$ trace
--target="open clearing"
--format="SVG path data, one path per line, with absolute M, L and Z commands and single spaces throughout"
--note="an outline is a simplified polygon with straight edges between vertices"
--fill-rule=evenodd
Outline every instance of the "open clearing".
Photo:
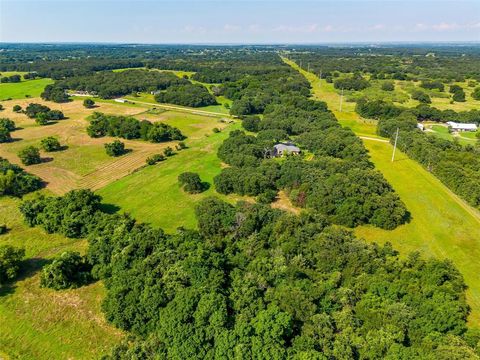
M 18 208 L 19 200 L 5 197 L 0 200 L 0 223 L 6 224 L 10 230 L 7 234 L 0 237 L 0 243 L 26 248 L 25 270 L 14 284 L 3 287 L 0 291 L 0 357 L 3 352 L 12 358 L 39 360 L 46 359 L 79 359 L 96 358 L 101 354 L 106 353 L 122 336 L 121 332 L 108 324 L 104 318 L 100 308 L 100 304 L 105 292 L 103 284 L 99 282 L 75 290 L 57 291 L 39 288 L 39 272 L 42 265 L 52 257 L 66 250 L 84 251 L 87 245 L 85 240 L 72 240 L 53 234 L 47 234 L 39 228 L 29 228 L 23 224 Z
M 46 85 L 53 83 L 53 80 L 46 78 L 40 78 L 42 79 L 27 80 L 23 80 L 18 83 L 0 83 L 0 100 L 13 99 L 21 99 L 39 97 L 43 91 Z
M 224 124 L 211 117 L 168 111 L 157 113 L 149 112 L 147 107 L 129 106 L 107 102 L 98 102 L 96 109 L 85 109 L 80 101 L 74 101 L 63 104 L 57 104 L 36 99 L 21 100 L 1 102 L 6 109 L 1 115 L 10 118 L 21 128 L 11 134 L 17 141 L 0 145 L 0 156 L 8 159 L 14 163 L 20 163 L 16 154 L 22 148 L 29 145 L 39 145 L 41 139 L 47 136 L 57 136 L 62 144 L 68 146 L 67 150 L 51 153 L 42 153 L 45 162 L 27 167 L 28 171 L 41 177 L 47 184 L 47 189 L 56 194 L 62 194 L 72 189 L 79 188 L 90 188 L 94 190 L 98 189 L 133 172 L 144 165 L 146 158 L 156 153 L 160 153 L 168 146 L 174 147 L 178 142 L 170 142 L 157 144 L 136 140 L 128 140 L 122 139 L 128 149 L 132 151 L 118 158 L 109 157 L 104 150 L 104 144 L 114 139 L 107 137 L 97 139 L 91 138 L 85 133 L 89 122 L 85 119 L 94 111 L 99 111 L 110 114 L 121 115 L 131 115 L 141 119 L 147 119 L 153 122 L 162 121 L 178 128 L 188 137 L 187 142 L 210 133 L 214 127 L 223 128 Z M 43 103 L 54 109 L 62 110 L 68 119 L 46 126 L 38 126 L 33 119 L 29 119 L 23 114 L 14 113 L 11 109 L 13 105 L 18 104 L 24 107 L 31 102 Z
M 391 162 L 392 147 L 390 143 L 367 138 L 375 137 L 374 124 L 368 125 L 354 111 L 354 104 L 346 103 L 342 113 L 335 111 L 339 103 L 339 96 L 333 88 L 320 81 L 316 76 L 301 69 L 294 62 L 284 59 L 284 61 L 303 74 L 312 84 L 314 97 L 327 103 L 330 109 L 332 109 L 342 125 L 351 127 L 353 131 L 362 137 L 376 167 L 385 177 L 405 203 L 412 216 L 412 221 L 392 231 L 388 231 L 368 226 L 356 228 L 355 233 L 369 241 L 380 242 L 389 241 L 404 254 L 413 251 L 419 251 L 428 256 L 451 259 L 463 275 L 468 286 L 467 297 L 472 310 L 469 319 L 472 324 L 480 325 L 480 260 L 480 214 L 454 194 L 435 177 L 417 163 L 398 150 L 395 162 Z M 359 123 L 355 126 L 351 126 L 345 121 L 344 112 L 348 114 L 350 121 Z
M 189 149 L 183 150 L 166 161 L 153 166 L 146 167 L 101 189 L 97 193 L 103 197 L 103 202 L 120 207 L 121 211 L 130 213 L 137 220 L 151 223 L 170 232 L 181 226 L 189 228 L 196 228 L 196 221 L 194 211 L 194 205 L 207 196 L 214 195 L 229 201 L 242 199 L 237 196 L 223 196 L 215 192 L 213 182 L 213 177 L 220 173 L 222 165 L 216 154 L 218 148 L 232 130 L 240 128 L 240 124 L 236 123 L 227 126 L 222 132 L 210 134 L 201 138 L 193 139 L 188 143 Z M 210 183 L 210 188 L 203 193 L 193 195 L 184 192 L 178 185 L 178 175 L 186 171 L 197 172 L 202 180 Z

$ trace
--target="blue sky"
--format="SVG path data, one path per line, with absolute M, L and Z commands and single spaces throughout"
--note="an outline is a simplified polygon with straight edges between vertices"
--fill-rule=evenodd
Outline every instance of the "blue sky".
M 0 0 L 0 42 L 118 42 L 155 43 L 300 43 L 355 42 L 422 41 L 480 41 L 480 0 L 472 1 L 421 0 L 413 1 L 360 1 L 292 1 L 288 0 L 272 1 L 225 0 L 221 1 L 187 0 L 168 1 L 156 0 L 60 0 Z

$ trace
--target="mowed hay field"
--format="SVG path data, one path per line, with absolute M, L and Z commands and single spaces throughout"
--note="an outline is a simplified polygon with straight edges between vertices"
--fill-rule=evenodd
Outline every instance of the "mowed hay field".
M 435 177 L 416 162 L 410 159 L 398 150 L 395 162 L 391 162 L 393 146 L 375 135 L 375 124 L 369 125 L 354 112 L 354 104 L 346 103 L 341 112 L 335 110 L 339 104 L 339 96 L 332 86 L 327 86 L 325 81 L 321 81 L 313 74 L 300 69 L 294 62 L 283 60 L 306 76 L 312 85 L 314 97 L 327 103 L 330 109 L 332 109 L 342 125 L 350 128 L 362 138 L 371 156 L 371 160 L 392 186 L 406 205 L 412 216 L 411 222 L 392 231 L 388 231 L 368 226 L 356 228 L 355 233 L 368 241 L 377 242 L 390 241 L 396 249 L 405 255 L 412 251 L 419 251 L 426 256 L 432 256 L 451 259 L 464 277 L 468 286 L 467 297 L 472 310 L 469 320 L 472 324 L 480 325 L 480 240 L 480 213 L 455 195 Z
M 105 153 L 104 144 L 114 140 L 108 137 L 95 139 L 88 136 L 85 129 L 88 125 L 87 117 L 95 110 L 109 114 L 134 116 L 140 120 L 147 119 L 153 122 L 162 121 L 178 128 L 189 138 L 201 137 L 211 132 L 214 127 L 222 127 L 215 118 L 171 111 L 167 111 L 156 114 L 151 114 L 146 106 L 118 104 L 107 102 L 98 102 L 97 107 L 93 109 L 85 109 L 80 101 L 74 101 L 63 104 L 57 104 L 36 99 L 3 101 L 5 109 L 0 116 L 11 118 L 20 129 L 12 133 L 13 142 L 0 144 L 0 156 L 6 158 L 15 163 L 20 163 L 17 154 L 20 149 L 30 145 L 39 146 L 41 139 L 50 136 L 56 136 L 67 149 L 62 151 L 41 154 L 45 161 L 41 164 L 28 166 L 28 171 L 41 177 L 46 183 L 47 189 L 56 194 L 61 194 L 76 188 L 89 188 L 95 190 L 127 175 L 145 165 L 146 158 L 156 153 L 160 153 L 168 146 L 174 147 L 178 142 L 173 142 L 156 144 L 137 140 L 122 140 L 131 152 L 117 158 L 110 157 Z M 54 109 L 62 110 L 68 118 L 46 126 L 40 126 L 23 114 L 12 112 L 13 105 L 18 104 L 24 108 L 31 102 L 42 103 Z
M 0 101 L 10 99 L 19 99 L 32 98 L 39 97 L 43 91 L 46 85 L 52 84 L 54 80 L 47 78 L 41 78 L 39 79 L 27 80 L 23 80 L 18 83 L 0 83 Z M 22 75 L 26 73 L 20 72 L 2 72 L 0 77 L 13 75 L 18 74 Z
M 196 228 L 196 221 L 194 211 L 194 205 L 207 196 L 214 195 L 233 202 L 242 198 L 235 196 L 222 196 L 214 191 L 213 178 L 220 173 L 222 165 L 216 154 L 218 148 L 227 137 L 229 132 L 240 127 L 239 123 L 229 125 L 219 133 L 211 133 L 208 137 L 204 136 L 187 142 L 189 148 L 181 151 L 166 161 L 144 168 L 97 191 L 103 197 L 103 202 L 120 207 L 120 211 L 127 212 L 139 221 L 151 223 L 169 232 L 175 231 L 179 227 Z M 210 183 L 210 189 L 200 194 L 187 194 L 178 185 L 178 175 L 187 171 L 198 173 L 202 180 Z
M 18 247 L 24 247 L 26 251 L 26 258 L 20 278 L 12 284 L 3 285 L 0 289 L 0 358 L 8 356 L 12 359 L 48 360 L 53 359 L 94 359 L 109 351 L 113 345 L 119 342 L 123 335 L 120 331 L 107 323 L 99 306 L 106 292 L 101 281 L 79 289 L 61 291 L 39 288 L 39 274 L 41 267 L 56 255 L 66 250 L 85 251 L 87 244 L 85 240 L 67 239 L 59 235 L 49 234 L 38 228 L 30 228 L 23 224 L 21 215 L 17 209 L 21 200 L 3 197 L 0 201 L 0 223 L 8 225 L 9 230 L 7 234 L 0 236 L 0 245 L 7 244 Z

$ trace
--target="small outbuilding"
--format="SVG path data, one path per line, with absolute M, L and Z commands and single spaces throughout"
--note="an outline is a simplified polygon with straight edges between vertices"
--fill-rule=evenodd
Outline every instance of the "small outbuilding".
M 297 155 L 301 152 L 300 148 L 290 143 L 280 143 L 275 145 L 274 144 L 273 155 L 276 157 L 280 157 L 291 154 L 293 155 Z
M 447 122 L 447 124 L 452 131 L 472 131 L 474 132 L 478 130 L 478 126 L 476 124 L 472 123 L 458 123 L 450 121 L 451 122 Z
M 122 98 L 118 98 L 113 100 L 116 102 L 121 103 L 126 103 L 129 101 L 127 100 Z
M 422 131 L 426 130 L 425 129 L 424 125 L 421 123 L 417 123 L 417 128 L 421 130 Z

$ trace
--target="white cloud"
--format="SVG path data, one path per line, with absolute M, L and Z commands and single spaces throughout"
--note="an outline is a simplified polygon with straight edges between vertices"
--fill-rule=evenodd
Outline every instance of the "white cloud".
M 225 24 L 224 26 L 224 30 L 229 32 L 233 32 L 238 31 L 242 29 L 241 26 L 229 24 Z

